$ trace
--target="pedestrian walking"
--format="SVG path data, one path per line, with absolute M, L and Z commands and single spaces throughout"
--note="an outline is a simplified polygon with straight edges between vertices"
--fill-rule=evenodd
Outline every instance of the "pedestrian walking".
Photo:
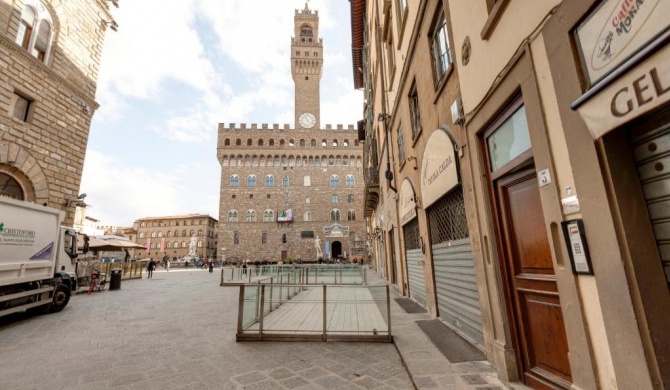
M 213 273 L 214 267 L 214 265 L 212 261 L 210 261 L 209 264 L 209 272 L 212 273 Z
M 150 260 L 147 266 L 148 276 L 148 278 L 152 278 L 153 274 L 153 272 L 156 266 L 156 262 L 152 259 L 154 258 L 150 258 Z
M 184 268 L 188 268 L 188 264 L 189 264 L 188 260 L 185 260 L 184 266 L 185 264 Z
M 169 272 L 170 268 L 170 262 L 171 264 L 169 257 L 166 262 L 166 271 Z
M 164 268 L 167 269 L 167 264 L 169 261 L 169 257 L 166 252 L 162 260 Z

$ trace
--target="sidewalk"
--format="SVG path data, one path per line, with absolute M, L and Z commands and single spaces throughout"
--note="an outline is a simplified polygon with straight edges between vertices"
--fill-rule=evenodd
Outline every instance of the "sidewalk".
M 472 390 L 498 390 L 509 389 L 497 377 L 494 367 L 487 361 L 478 361 L 459 363 L 451 363 L 433 343 L 420 327 L 416 321 L 427 320 L 435 320 L 428 313 L 407 314 L 394 298 L 403 297 L 392 286 L 391 295 L 392 330 L 396 348 L 401 357 L 414 384 L 416 389 Z M 373 270 L 368 269 L 368 284 L 383 284 L 387 282 L 380 278 Z

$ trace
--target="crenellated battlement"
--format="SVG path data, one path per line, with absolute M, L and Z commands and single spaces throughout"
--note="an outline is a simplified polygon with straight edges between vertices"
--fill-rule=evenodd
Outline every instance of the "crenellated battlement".
M 236 131 L 253 130 L 263 130 L 286 131 L 296 130 L 291 128 L 289 124 L 270 124 L 264 123 L 260 124 L 254 123 L 249 124 L 245 123 L 235 124 L 237 123 L 229 123 L 227 127 L 225 123 L 219 123 L 218 128 L 219 131 L 228 131 L 232 132 Z M 328 131 L 357 131 L 356 127 L 352 124 L 345 125 L 341 124 L 331 125 L 333 124 L 326 124 L 324 128 L 320 129 L 310 129 L 309 131 L 321 130 Z M 303 132 L 307 130 L 299 130 Z

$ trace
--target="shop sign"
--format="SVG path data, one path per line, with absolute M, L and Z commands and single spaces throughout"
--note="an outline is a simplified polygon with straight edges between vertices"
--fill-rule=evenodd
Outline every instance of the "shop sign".
M 591 84 L 595 83 L 620 65 L 670 26 L 670 0 L 606 0 L 597 8 L 587 18 L 576 30 L 576 36 L 586 74 Z
M 459 184 L 459 181 L 455 151 L 455 146 L 448 134 L 443 129 L 438 129 L 433 132 L 428 140 L 424 153 L 422 162 L 421 181 L 422 206 L 425 210 L 428 207 L 449 191 Z
M 579 107 L 578 110 L 596 140 L 611 130 L 645 113 L 670 101 L 670 44 L 658 51 L 642 63 Z
M 412 220 L 417 217 L 416 208 L 416 198 L 414 190 L 410 180 L 409 179 L 405 179 L 402 184 L 399 194 L 399 208 L 401 219 L 400 223 L 402 227 L 403 226 Z

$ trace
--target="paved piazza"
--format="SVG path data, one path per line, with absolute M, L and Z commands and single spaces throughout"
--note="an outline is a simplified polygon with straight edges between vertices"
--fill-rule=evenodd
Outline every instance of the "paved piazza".
M 412 384 L 393 344 L 320 342 L 298 343 L 235 343 L 238 289 L 219 287 L 220 273 L 211 274 L 203 270 L 168 271 L 156 272 L 153 279 L 123 281 L 121 290 L 73 296 L 68 306 L 60 313 L 38 316 L 21 315 L 0 319 L 0 388 L 4 390 L 15 389 L 257 389 L 413 389 Z

